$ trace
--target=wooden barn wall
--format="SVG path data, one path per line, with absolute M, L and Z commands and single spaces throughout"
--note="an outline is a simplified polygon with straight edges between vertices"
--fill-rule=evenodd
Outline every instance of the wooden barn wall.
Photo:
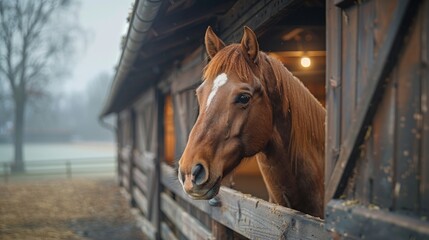
M 157 171 L 156 165 L 159 165 L 159 158 L 155 157 L 158 155 L 158 124 L 160 124 L 158 117 L 158 103 L 156 88 L 150 88 L 143 93 L 139 100 L 135 103 L 133 107 L 135 114 L 135 144 L 133 148 L 133 169 L 131 173 L 132 183 L 131 193 L 134 200 L 134 204 L 142 211 L 143 215 L 151 224 L 147 224 L 152 228 L 158 228 L 159 216 L 158 212 L 159 206 L 159 175 Z
M 189 134 L 194 124 L 198 114 L 198 103 L 195 94 L 195 89 L 202 83 L 202 75 L 203 69 L 206 64 L 206 59 L 204 50 L 200 48 L 183 61 L 181 68 L 177 69 L 168 77 L 171 82 L 171 94 L 172 94 L 175 128 L 176 143 L 175 154 L 176 159 L 179 159 L 186 145 Z
M 429 27 L 429 1 L 410 1 L 414 4 L 419 4 L 409 22 L 403 35 L 397 37 L 403 40 L 403 44 L 391 51 L 397 51 L 397 59 L 388 74 L 382 80 L 382 89 L 376 110 L 369 125 L 364 133 L 363 143 L 359 145 L 356 163 L 348 178 L 346 187 L 340 197 L 340 203 L 333 201 L 328 205 L 327 226 L 342 234 L 358 237 L 395 235 L 399 238 L 428 236 L 429 198 L 429 115 L 428 111 L 429 79 L 428 67 L 429 53 L 429 41 L 428 37 Z M 336 164 L 343 150 L 350 147 L 349 136 L 362 113 L 360 110 L 367 97 L 372 74 L 377 71 L 379 56 L 390 38 L 394 38 L 391 30 L 397 22 L 398 16 L 407 1 L 399 1 L 382 0 L 380 1 L 360 1 L 356 4 L 349 1 L 328 1 L 327 7 L 328 33 L 327 109 L 328 117 L 327 125 L 326 186 L 330 183 L 331 176 L 335 175 Z M 376 230 L 377 221 L 390 222 L 385 226 L 396 226 L 380 231 Z M 343 208 L 349 214 L 356 214 L 356 218 L 350 219 L 335 212 Z M 361 213 L 367 211 L 368 215 L 363 216 L 351 210 L 353 206 L 360 208 Z M 372 217 L 377 216 L 378 220 L 372 222 L 373 227 L 363 223 Z M 400 215 L 389 215 L 393 212 Z M 408 221 L 407 226 L 401 225 Z
M 164 104 L 159 98 L 158 90 L 154 87 L 152 87 L 143 92 L 140 98 L 131 106 L 118 114 L 118 173 L 121 191 L 129 202 L 135 215 L 137 220 L 137 224 L 142 230 L 148 239 L 159 239 L 160 229 L 160 176 L 159 169 L 160 149 L 159 136 L 160 136 L 158 119 L 162 119 L 162 115 L 159 107 Z
M 178 160 L 182 154 L 187 142 L 189 134 L 197 118 L 199 108 L 195 93 L 196 88 L 202 83 L 202 75 L 203 69 L 206 64 L 206 57 L 204 49 L 202 47 L 197 49 L 191 54 L 184 59 L 179 68 L 177 68 L 167 77 L 167 81 L 171 83 L 170 93 L 172 98 L 174 118 L 175 141 L 175 159 Z M 188 236 L 192 236 L 204 234 L 210 235 L 212 221 L 208 215 L 199 210 L 189 203 L 189 199 L 183 199 L 178 197 L 170 204 L 176 204 L 182 210 L 187 213 L 189 218 L 198 221 L 195 223 L 200 230 L 195 232 L 179 227 L 181 226 L 176 227 L 176 234 L 181 237 Z M 169 194 L 166 192 L 164 201 Z M 171 220 L 175 220 L 173 216 L 170 215 Z M 165 209 L 165 211 L 170 211 L 169 209 Z M 164 213 L 168 215 L 170 213 Z
M 128 108 L 118 114 L 118 137 L 119 141 L 118 156 L 118 174 L 120 185 L 124 187 L 125 189 L 129 189 L 129 182 L 130 156 L 132 145 L 132 140 L 131 135 L 132 131 L 131 112 Z

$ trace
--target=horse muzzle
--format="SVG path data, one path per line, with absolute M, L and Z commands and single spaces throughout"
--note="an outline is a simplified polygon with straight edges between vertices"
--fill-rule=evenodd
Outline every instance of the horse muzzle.
M 192 198 L 196 200 L 207 200 L 212 198 L 216 196 L 218 193 L 220 189 L 221 183 L 221 177 L 218 177 L 214 183 L 215 184 L 207 185 L 206 187 L 199 189 L 193 189 L 189 192 L 185 190 L 186 193 Z
M 200 164 L 196 164 L 192 169 L 190 174 L 184 174 L 179 171 L 179 180 L 182 185 L 183 189 L 187 194 L 189 196 L 193 199 L 199 200 L 210 199 L 217 195 L 219 191 L 221 184 L 221 177 L 216 178 L 214 181 L 210 181 L 208 174 L 204 167 Z

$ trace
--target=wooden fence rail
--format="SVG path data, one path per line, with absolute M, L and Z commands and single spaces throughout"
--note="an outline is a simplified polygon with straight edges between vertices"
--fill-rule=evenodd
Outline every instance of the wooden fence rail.
M 291 239 L 329 239 L 330 237 L 324 229 L 324 224 L 322 220 L 294 210 L 277 205 L 272 204 L 262 200 L 225 187 L 221 187 L 220 194 L 221 206 L 217 207 L 210 206 L 207 201 L 193 200 L 186 196 L 179 184 L 177 180 L 173 179 L 174 174 L 174 170 L 166 164 L 162 164 L 162 182 L 165 187 L 200 210 L 208 214 L 212 219 L 250 239 L 278 239 L 282 238 Z
M 82 176 L 103 175 L 108 174 L 114 176 L 116 164 L 113 157 L 99 157 L 95 158 L 86 158 L 64 159 L 42 160 L 34 160 L 26 162 L 26 171 L 22 173 L 12 173 L 12 162 L 4 162 L 0 163 L 0 178 L 6 183 L 12 180 L 18 180 L 31 179 L 43 177 L 53 177 L 64 176 L 69 179 L 78 176 Z
M 291 209 L 276 205 L 226 187 L 221 187 L 219 195 L 220 202 L 219 206 L 210 206 L 206 200 L 193 200 L 184 193 L 178 181 L 174 169 L 165 163 L 161 163 L 159 176 L 154 176 L 154 157 L 144 154 L 124 154 L 123 159 L 119 161 L 122 179 L 123 192 L 129 200 L 138 216 L 138 221 L 143 232 L 151 239 L 180 239 L 184 237 L 188 239 L 215 239 L 219 237 L 216 228 L 228 229 L 250 239 L 329 239 L 330 235 L 325 231 L 323 220 Z M 153 187 L 156 181 L 160 181 L 163 190 L 155 192 Z M 201 214 L 194 215 L 195 210 L 200 212 L 210 220 L 211 224 L 201 220 Z M 159 224 L 153 223 L 153 216 L 158 210 L 162 216 L 158 218 Z M 152 202 L 154 194 L 159 194 L 159 205 Z M 186 202 L 188 207 L 181 206 Z M 160 210 L 154 209 L 156 205 Z

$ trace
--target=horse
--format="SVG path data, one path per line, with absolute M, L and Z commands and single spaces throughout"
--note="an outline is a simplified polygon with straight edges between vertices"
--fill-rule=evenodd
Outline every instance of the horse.
M 199 114 L 189 136 L 187 144 L 178 163 L 178 178 L 186 194 L 194 199 L 211 199 L 218 194 L 222 179 L 234 170 L 244 159 L 255 158 L 258 164 L 269 195 L 269 201 L 281 205 L 318 217 L 323 218 L 324 190 L 324 143 L 325 139 L 324 126 L 326 112 L 324 108 L 301 82 L 279 61 L 259 50 L 259 45 L 255 34 L 249 27 L 244 27 L 244 33 L 240 43 L 226 45 L 213 31 L 209 26 L 205 35 L 205 48 L 210 60 L 203 70 L 203 82 L 196 90 L 199 107 Z

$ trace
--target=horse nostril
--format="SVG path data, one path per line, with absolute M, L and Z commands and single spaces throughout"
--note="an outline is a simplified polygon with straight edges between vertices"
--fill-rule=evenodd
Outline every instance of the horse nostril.
M 201 185 L 205 182 L 206 176 L 205 170 L 202 164 L 196 164 L 192 169 L 191 175 L 192 173 L 192 179 L 191 179 L 193 183 L 197 185 Z

